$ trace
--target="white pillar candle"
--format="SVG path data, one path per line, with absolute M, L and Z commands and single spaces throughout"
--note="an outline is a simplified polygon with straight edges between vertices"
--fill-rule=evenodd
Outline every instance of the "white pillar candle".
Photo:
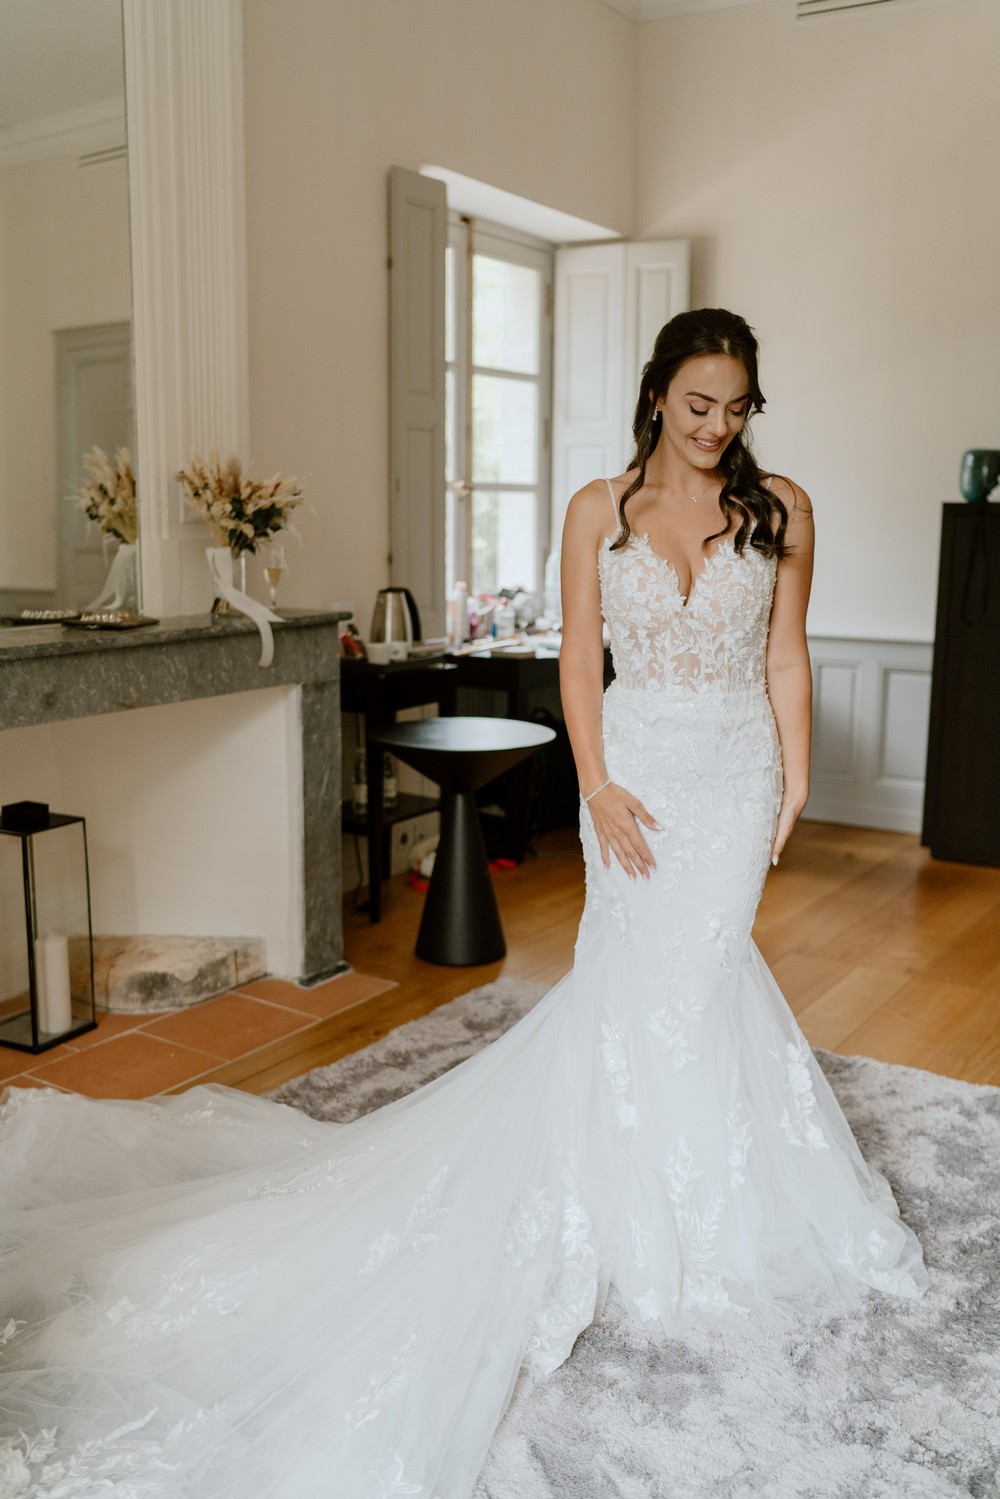
M 68 940 L 66 936 L 50 934 L 44 938 L 44 966 L 45 984 L 44 989 L 48 1021 L 43 1026 L 49 1034 L 58 1034 L 68 1030 L 72 1023 L 71 991 Z
M 34 942 L 34 961 L 37 1007 L 37 1021 L 40 1032 L 49 1032 L 48 1017 L 48 1007 L 45 974 L 45 937 L 37 937 Z

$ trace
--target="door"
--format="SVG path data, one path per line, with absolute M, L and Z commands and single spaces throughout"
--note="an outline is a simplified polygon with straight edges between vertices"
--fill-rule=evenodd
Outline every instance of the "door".
M 117 543 L 112 542 L 105 553 L 103 536 L 80 509 L 75 499 L 84 476 L 82 457 L 92 446 L 99 446 L 112 458 L 117 447 L 127 446 L 135 460 L 131 323 L 122 322 L 56 331 L 57 478 L 56 513 L 59 604 L 65 608 L 83 608 L 99 594 Z

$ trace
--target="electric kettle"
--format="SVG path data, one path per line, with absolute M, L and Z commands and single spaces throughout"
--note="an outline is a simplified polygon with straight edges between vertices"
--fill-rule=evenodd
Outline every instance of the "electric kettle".
M 388 587 L 378 591 L 369 638 L 373 642 L 405 641 L 408 646 L 422 639 L 419 611 L 412 593 L 406 587 Z

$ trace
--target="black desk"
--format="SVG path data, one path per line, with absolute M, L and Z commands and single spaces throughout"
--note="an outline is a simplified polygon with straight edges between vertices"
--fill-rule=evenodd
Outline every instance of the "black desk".
M 364 716 L 365 726 L 368 799 L 367 814 L 356 814 L 350 801 L 342 802 L 342 831 L 363 833 L 367 836 L 369 885 L 368 911 L 372 924 L 381 918 L 381 888 L 386 859 L 385 836 L 389 826 L 410 817 L 441 809 L 441 798 L 400 793 L 396 804 L 386 810 L 383 797 L 383 750 L 371 742 L 368 731 L 393 725 L 400 709 L 437 702 L 440 715 L 454 715 L 458 671 L 453 663 L 444 659 L 410 660 L 380 664 L 345 658 L 341 663 L 341 708 Z
M 490 713 L 521 720 L 539 722 L 555 729 L 555 736 L 534 761 L 525 761 L 502 775 L 478 798 L 503 808 L 503 816 L 481 813 L 488 844 L 494 853 L 519 861 L 532 851 L 531 833 L 540 829 L 575 826 L 579 815 L 579 792 L 575 764 L 564 723 L 560 695 L 558 652 L 545 652 L 534 657 L 510 656 L 500 649 L 493 654 L 477 653 L 454 658 L 458 667 L 459 713 Z M 614 677 L 610 648 L 604 648 L 604 684 L 605 688 Z

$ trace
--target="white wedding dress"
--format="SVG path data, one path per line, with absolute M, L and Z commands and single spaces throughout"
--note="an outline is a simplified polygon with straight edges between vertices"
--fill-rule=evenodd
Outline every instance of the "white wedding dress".
M 95 1102 L 46 1090 L 7 1090 L 0 1114 L 0 1495 L 117 1499 L 458 1499 L 469 1494 L 521 1367 L 543 1374 L 559 1366 L 614 1284 L 629 1312 L 679 1336 L 698 1322 L 739 1333 L 766 1320 L 805 1317 L 869 1291 L 919 1298 L 929 1283 L 919 1246 L 883 1177 L 865 1163 L 837 1101 L 749 935 L 769 861 L 781 786 L 779 750 L 763 674 L 776 562 L 723 540 L 683 601 L 673 569 L 639 536 L 612 553 L 608 536 L 598 561 L 617 675 L 603 701 L 607 771 L 641 798 L 663 829 L 644 832 L 657 864 L 648 882 L 603 866 L 588 808 L 580 804 L 587 892 L 571 971 L 507 1034 L 424 1088 L 349 1125 L 316 1122 L 287 1107 L 213 1085 L 153 1102 Z

